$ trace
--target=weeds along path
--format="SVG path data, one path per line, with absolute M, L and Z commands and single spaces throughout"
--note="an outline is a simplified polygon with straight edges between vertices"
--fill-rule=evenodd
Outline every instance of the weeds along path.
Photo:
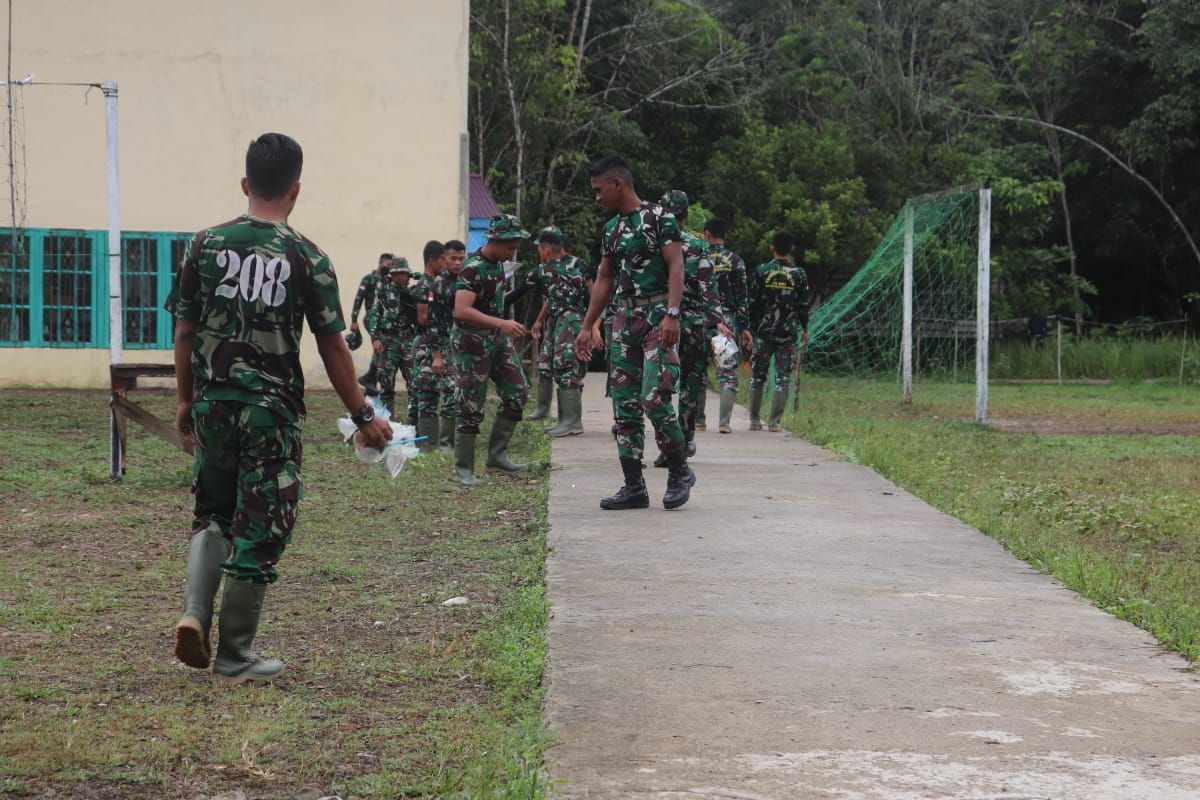
M 594 378 L 584 394 L 586 435 L 553 443 L 547 583 L 551 606 L 545 715 L 554 743 L 547 755 L 548 772 L 562 798 L 752 798 L 851 797 L 887 800 L 925 796 L 1200 799 L 1200 686 L 1182 658 L 1162 651 L 1149 634 L 1106 614 L 1006 552 L 998 543 L 862 468 L 785 434 L 749 433 L 744 412 L 734 413 L 734 434 L 701 433 L 693 464 L 699 478 L 689 504 L 674 513 L 661 510 L 665 470 L 646 470 L 654 506 L 646 511 L 601 512 L 597 501 L 621 482 L 611 436 L 611 408 Z

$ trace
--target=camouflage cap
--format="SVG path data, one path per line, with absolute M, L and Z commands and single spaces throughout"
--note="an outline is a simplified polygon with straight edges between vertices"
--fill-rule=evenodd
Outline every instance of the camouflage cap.
M 363 342 L 362 334 L 358 331 L 352 331 L 344 337 L 349 349 L 353 351 L 359 348 Z
M 486 235 L 488 239 L 506 240 L 519 239 L 526 239 L 530 237 L 529 232 L 523 229 L 519 220 L 516 216 L 508 214 L 499 214 L 491 219 Z
M 560 244 L 564 236 L 561 230 L 556 226 L 548 226 L 543 228 L 539 232 L 538 239 L 539 243 L 546 242 L 553 244 Z
M 659 202 L 665 209 L 673 214 L 678 214 L 686 212 L 689 207 L 689 200 L 688 196 L 684 191 L 676 189 L 666 192 Z
M 389 274 L 404 273 L 413 274 L 408 261 L 405 257 L 400 257 L 393 260 L 389 266 Z

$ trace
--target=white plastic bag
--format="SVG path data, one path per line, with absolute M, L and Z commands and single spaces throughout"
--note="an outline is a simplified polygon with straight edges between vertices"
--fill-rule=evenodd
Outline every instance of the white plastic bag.
M 712 338 L 713 357 L 720 366 L 736 366 L 739 351 L 736 342 L 722 334 L 719 333 Z
M 371 465 L 383 462 L 394 479 L 401 471 L 406 461 L 419 455 L 419 449 L 415 443 L 416 431 L 414 426 L 390 422 L 393 433 L 393 439 L 381 450 L 365 446 L 354 422 L 348 416 L 338 419 L 338 428 L 345 441 L 353 443 L 356 455 L 361 464 Z M 384 419 L 388 419 L 386 409 L 379 415 Z

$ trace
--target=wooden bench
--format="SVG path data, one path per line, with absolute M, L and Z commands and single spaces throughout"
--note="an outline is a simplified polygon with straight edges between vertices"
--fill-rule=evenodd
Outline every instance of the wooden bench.
M 165 422 L 128 398 L 129 391 L 136 389 L 138 377 L 151 377 L 174 378 L 176 369 L 173 364 L 122 363 L 110 366 L 111 391 L 110 410 L 110 474 L 114 481 L 121 481 L 126 470 L 127 420 L 132 420 L 157 436 L 169 442 L 188 454 L 194 450 L 184 443 L 174 425 L 174 421 Z

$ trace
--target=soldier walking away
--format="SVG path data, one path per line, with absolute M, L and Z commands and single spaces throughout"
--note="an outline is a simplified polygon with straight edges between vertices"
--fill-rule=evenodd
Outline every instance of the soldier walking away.
M 686 229 L 689 204 L 688 196 L 681 190 L 671 190 L 665 194 L 660 202 L 664 208 L 674 214 L 680 224 L 685 272 L 679 349 L 680 363 L 679 419 L 684 431 L 687 457 L 693 457 L 696 452 L 695 436 L 700 405 L 705 389 L 710 339 L 715 331 L 731 337 L 733 332 L 725 325 L 722 307 L 714 285 L 712 265 L 707 254 L 707 243 Z M 660 454 L 654 463 L 657 468 L 667 466 L 665 455 Z
M 743 334 L 743 343 L 752 348 L 750 398 L 750 430 L 763 430 L 760 416 L 764 389 L 773 358 L 775 374 L 775 387 L 768 426 L 769 431 L 779 433 L 796 359 L 797 337 L 801 331 L 806 344 L 808 337 L 809 286 L 806 272 L 790 259 L 795 243 L 793 233 L 779 230 L 774 236 L 771 244 L 772 260 L 756 268 L 749 282 L 750 329 Z
M 741 257 L 727 248 L 725 242 L 728 227 L 725 219 L 714 217 L 705 222 L 704 237 L 709 246 L 708 256 L 713 268 L 717 291 L 726 315 L 725 324 L 735 332 L 736 336 L 730 337 L 734 347 L 738 347 L 742 332 L 746 330 L 748 316 L 748 295 L 745 263 Z M 724 434 L 731 433 L 730 419 L 736 399 L 739 382 L 738 371 L 743 358 L 740 347 L 738 352 L 717 360 L 717 376 L 721 392 L 720 411 L 718 431 Z
M 365 309 L 368 316 L 382 288 L 387 282 L 390 263 L 394 258 L 393 253 L 385 252 L 379 256 L 377 268 L 362 278 L 357 289 L 351 312 L 351 332 L 361 335 L 358 317 L 361 309 Z M 373 352 L 367 373 L 358 378 L 358 382 L 371 396 L 378 393 L 377 382 L 378 356 Z
M 564 253 L 561 231 L 552 227 L 541 230 L 538 250 L 545 282 L 545 299 L 533 328 L 533 336 L 543 333 L 542 351 L 546 353 L 552 376 L 558 390 L 558 423 L 545 430 L 552 437 L 579 435 L 584 432 L 582 422 L 582 388 L 588 365 L 576 353 L 576 342 L 590 298 L 593 282 L 584 261 Z
M 521 242 L 529 236 L 515 216 L 504 214 L 492 218 L 487 233 L 487 242 L 465 262 L 456 282 L 454 313 L 453 350 L 458 379 L 455 455 L 455 478 L 464 485 L 473 486 L 481 481 L 474 473 L 475 447 L 483 417 L 489 378 L 495 384 L 500 403 L 489 440 L 486 466 L 511 473 L 525 470 L 527 466 L 511 462 L 506 451 L 516 426 L 521 420 L 529 389 L 523 367 L 511 338 L 526 336 L 522 323 L 505 318 L 503 283 L 505 279 L 504 263 L 514 258 Z
M 679 380 L 680 305 L 683 293 L 683 264 L 679 224 L 661 205 L 642 201 L 636 193 L 631 170 L 623 158 L 610 155 L 592 165 L 588 171 L 598 204 L 613 217 L 606 223 L 599 271 L 576 347 L 582 358 L 589 359 L 595 338 L 593 327 L 616 290 L 618 305 L 608 349 L 612 373 L 611 386 L 619 457 L 625 481 L 616 494 L 600 500 L 602 509 L 648 508 L 649 498 L 643 477 L 644 417 L 650 417 L 658 446 L 668 459 L 669 477 L 663 504 L 668 510 L 686 504 L 696 477 L 687 464 L 683 433 L 671 402 Z
M 407 424 L 412 424 L 415 401 L 411 373 L 411 346 L 416 324 L 416 308 L 408 289 L 412 271 L 406 258 L 401 257 L 392 261 L 389 270 L 389 281 L 380 292 L 367 318 L 367 326 L 372 335 L 380 365 L 378 375 L 381 401 L 394 418 Z M 404 415 L 395 406 L 395 384 L 398 371 L 404 380 L 408 401 Z
M 439 432 L 439 406 L 441 379 L 445 369 L 442 350 L 437 341 L 437 331 L 431 322 L 431 309 L 434 303 L 434 283 L 444 268 L 444 247 L 439 241 L 429 241 L 423 249 L 424 270 L 420 276 L 410 284 L 408 291 L 415 305 L 416 328 L 412 346 L 412 372 L 416 411 L 416 430 L 420 449 L 427 451 L 437 448 Z
M 214 598 L 224 573 L 226 577 L 213 672 L 218 678 L 236 682 L 274 679 L 285 669 L 282 661 L 260 657 L 252 649 L 267 587 L 277 579 L 276 566 L 291 537 L 301 493 L 301 424 L 305 416 L 304 385 L 299 352 L 304 320 L 312 331 L 328 375 L 368 446 L 382 448 L 391 437 L 390 425 L 374 417 L 356 380 L 354 364 L 340 331 L 345 330 L 335 273 L 327 255 L 286 223 L 299 195 L 303 151 L 292 138 L 269 132 L 250 143 L 241 188 L 248 198 L 248 211 L 234 220 L 203 230 L 193 238 L 164 308 L 176 318 L 174 345 L 178 400 L 176 423 L 182 438 L 195 446 L 193 474 L 194 516 L 188 559 L 184 612 L 175 629 L 175 656 L 190 667 L 208 669 L 212 655 L 209 642 Z
M 452 338 L 454 323 L 454 305 L 457 279 L 466 259 L 466 245 L 458 240 L 450 240 L 444 243 L 444 270 L 433 283 L 433 301 L 430 307 L 430 332 L 433 337 L 435 373 L 439 357 L 442 365 L 439 388 L 439 426 L 438 449 L 444 452 L 452 452 L 455 440 L 457 380 L 453 355 Z

